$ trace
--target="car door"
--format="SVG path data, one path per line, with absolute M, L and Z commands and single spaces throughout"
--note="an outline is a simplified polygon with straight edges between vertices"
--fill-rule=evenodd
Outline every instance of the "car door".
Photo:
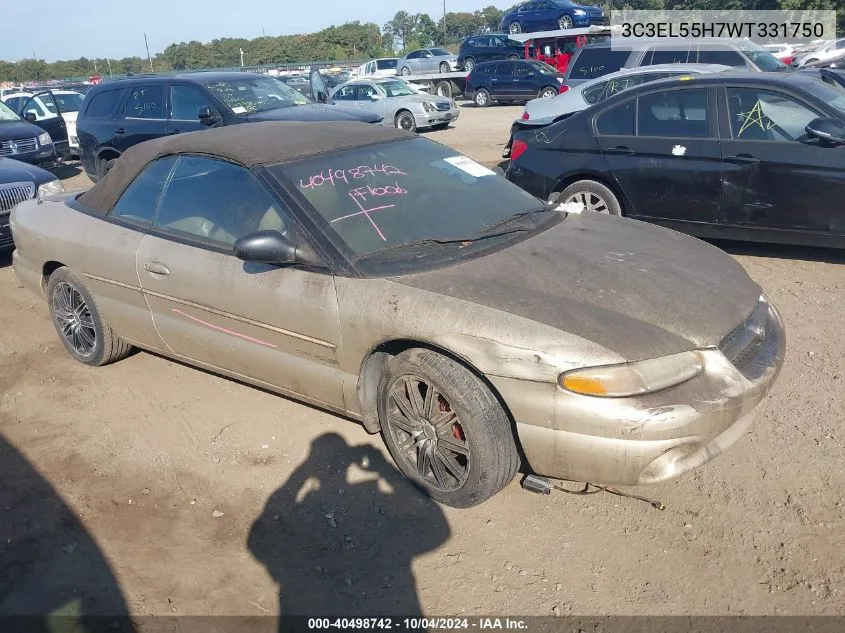
M 537 24 L 537 9 L 538 1 L 529 1 L 520 6 L 518 10 L 518 14 L 519 22 L 523 32 L 532 32 L 535 28 Z
M 722 127 L 723 175 L 725 186 L 723 205 L 724 221 L 730 224 L 781 229 L 845 232 L 845 214 L 842 210 L 842 201 L 845 197 L 845 170 L 843 166 L 843 149 L 838 146 L 827 145 L 807 135 L 804 129 L 808 123 L 819 116 L 829 116 L 818 107 L 797 95 L 767 88 L 734 86 L 728 85 L 722 94 L 727 112 L 727 124 Z
M 538 0 L 535 4 L 533 29 L 537 31 L 556 30 L 560 27 L 557 22 L 557 14 L 558 10 L 555 4 L 547 0 Z
M 436 72 L 439 70 L 437 62 L 433 54 L 428 50 L 423 50 L 418 53 L 418 58 L 416 61 L 418 73 L 429 73 Z
M 491 93 L 494 99 L 501 99 L 506 100 L 518 98 L 517 91 L 514 79 L 514 67 L 515 63 L 511 61 L 500 61 L 494 65 L 490 79 Z
M 649 93 L 622 101 L 600 111 L 594 118 L 597 144 L 615 181 L 619 184 L 630 204 L 629 214 L 648 218 L 692 222 L 715 222 L 718 216 L 721 189 L 720 168 L 721 158 L 716 117 L 715 96 L 712 89 L 702 88 L 682 88 Z
M 513 95 L 522 99 L 528 100 L 537 97 L 539 89 L 538 80 L 539 71 L 529 63 L 525 62 L 511 62 L 514 70 L 513 79 Z M 555 78 L 550 76 L 550 82 L 558 82 Z
M 218 109 L 209 96 L 195 85 L 184 83 L 171 83 L 168 88 L 168 117 L 166 121 L 166 131 L 167 135 L 203 130 L 210 127 L 200 121 L 199 115 L 200 109 L 207 108 L 220 119 L 221 115 Z
M 384 116 L 386 107 L 384 95 L 380 93 L 372 82 L 364 82 L 355 86 L 355 101 L 356 107 L 379 115 Z
M 163 136 L 167 133 L 167 127 L 165 109 L 165 87 L 163 82 L 154 84 L 137 85 L 128 91 L 123 107 L 122 116 L 115 120 L 113 143 L 116 149 L 122 152 L 138 143 Z
M 20 114 L 25 118 L 29 115 L 28 120 L 49 133 L 54 145 L 59 153 L 66 151 L 69 146 L 67 128 L 59 105 L 49 90 L 33 94 L 29 99 L 24 99 L 20 108 Z
M 254 173 L 241 166 L 209 157 L 180 155 L 160 201 L 151 232 L 142 239 L 136 259 L 137 274 L 162 341 L 176 356 L 337 407 L 343 407 L 342 375 L 337 362 L 340 330 L 334 279 L 325 271 L 295 266 L 279 266 L 245 263 L 233 255 L 233 243 L 239 238 L 259 230 L 277 230 L 298 242 L 286 205 L 270 194 Z

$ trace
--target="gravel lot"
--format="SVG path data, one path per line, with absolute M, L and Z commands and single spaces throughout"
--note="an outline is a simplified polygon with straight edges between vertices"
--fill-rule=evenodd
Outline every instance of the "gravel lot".
M 418 497 L 395 473 L 380 440 L 349 420 L 145 353 L 101 369 L 88 369 L 63 352 L 43 302 L 19 286 L 7 261 L 0 270 L 0 350 L 0 569 L 0 612 L 65 608 L 76 600 L 89 612 L 127 608 L 134 614 L 214 614 L 271 615 L 295 605 L 332 604 L 342 613 L 507 614 L 533 615 L 672 614 L 845 614 L 845 478 L 842 416 L 845 390 L 845 254 L 817 249 L 721 244 L 758 280 L 785 317 L 788 341 L 786 367 L 750 432 L 726 454 L 682 479 L 639 491 L 667 504 L 662 513 L 642 502 L 606 494 L 537 496 L 522 490 L 517 481 L 482 507 L 461 511 L 440 507 Z M 489 165 L 497 164 L 510 122 L 522 109 L 503 106 L 480 110 L 467 105 L 454 128 L 428 135 Z M 88 183 L 73 163 L 63 170 L 68 188 Z

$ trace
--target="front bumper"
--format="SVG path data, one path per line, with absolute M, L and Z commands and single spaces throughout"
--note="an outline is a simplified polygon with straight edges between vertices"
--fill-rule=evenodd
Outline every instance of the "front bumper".
M 9 156 L 10 158 L 38 166 L 45 169 L 50 169 L 58 166 L 58 156 L 55 147 L 52 145 L 38 147 L 40 148 L 36 151 L 27 153 L 16 154 Z
M 554 478 L 608 485 L 643 485 L 670 479 L 701 465 L 723 452 L 744 434 L 752 423 L 754 410 L 772 386 L 782 366 L 785 350 L 785 335 L 782 322 L 776 310 L 764 300 L 760 302 L 754 323 L 739 326 L 725 350 L 704 349 L 705 369 L 698 376 L 682 384 L 650 395 L 633 398 L 597 398 L 571 393 L 551 384 L 491 376 L 490 380 L 508 405 L 516 422 L 518 437 L 530 467 L 535 473 Z M 765 332 L 762 339 L 751 331 L 752 327 Z
M 13 248 L 14 245 L 10 225 L 10 212 L 6 212 L 0 213 L 0 252 Z
M 460 112 L 458 108 L 452 108 L 447 111 L 434 111 L 423 114 L 415 114 L 416 124 L 418 128 L 422 128 L 454 122 L 459 118 Z

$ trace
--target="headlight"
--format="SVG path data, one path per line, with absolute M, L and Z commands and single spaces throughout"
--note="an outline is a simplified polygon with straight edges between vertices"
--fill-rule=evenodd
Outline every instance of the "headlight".
M 695 351 L 691 351 L 633 363 L 577 369 L 562 373 L 558 378 L 559 385 L 568 391 L 585 395 L 605 397 L 626 397 L 653 393 L 684 382 L 699 374 L 703 370 L 704 364 L 701 355 Z
M 38 141 L 41 146 L 46 146 L 52 144 L 52 140 L 48 132 L 42 132 L 38 137 Z
M 65 189 L 61 181 L 57 180 L 53 180 L 39 186 L 37 192 L 37 196 L 39 200 L 57 194 L 63 193 Z
M 574 9 L 573 12 L 574 15 L 578 16 L 582 16 L 586 15 L 586 11 L 585 11 L 581 9 Z
M 434 109 L 433 105 L 427 102 L 423 102 L 422 105 L 423 108 L 426 113 L 430 113 Z

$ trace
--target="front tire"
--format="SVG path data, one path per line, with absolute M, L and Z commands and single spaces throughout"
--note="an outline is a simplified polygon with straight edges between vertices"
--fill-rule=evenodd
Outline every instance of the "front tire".
M 415 132 L 417 127 L 413 114 L 407 111 L 400 111 L 395 118 L 395 125 L 397 129 L 401 129 L 410 132 Z
M 508 30 L 510 34 L 518 34 L 522 32 L 521 24 L 517 21 L 515 21 L 510 23 Z
M 476 91 L 474 95 L 474 102 L 477 107 L 488 107 L 491 102 L 491 97 L 489 92 L 485 89 L 481 88 Z
M 495 495 L 513 479 L 519 466 L 519 458 L 509 419 L 495 397 L 482 381 L 464 366 L 438 353 L 424 349 L 412 349 L 399 354 L 388 362 L 379 384 L 379 417 L 386 446 L 401 472 L 436 501 L 452 507 L 465 508 L 479 504 Z
M 559 26 L 561 30 L 566 30 L 572 28 L 573 24 L 572 18 L 568 15 L 563 15 L 559 20 Z
M 580 180 L 566 187 L 558 198 L 558 203 L 577 202 L 584 205 L 584 212 L 600 213 L 618 216 L 623 215 L 620 203 L 614 193 L 606 186 L 596 181 L 590 180 Z
M 440 72 L 443 74 L 448 73 L 452 70 L 448 62 L 441 62 L 440 67 Z
M 48 304 L 52 321 L 60 339 L 69 353 L 78 361 L 91 366 L 101 366 L 126 357 L 132 351 L 132 347 L 115 335 L 107 321 L 101 314 L 93 296 L 79 277 L 66 267 L 62 267 L 53 272 L 49 279 L 47 290 Z

